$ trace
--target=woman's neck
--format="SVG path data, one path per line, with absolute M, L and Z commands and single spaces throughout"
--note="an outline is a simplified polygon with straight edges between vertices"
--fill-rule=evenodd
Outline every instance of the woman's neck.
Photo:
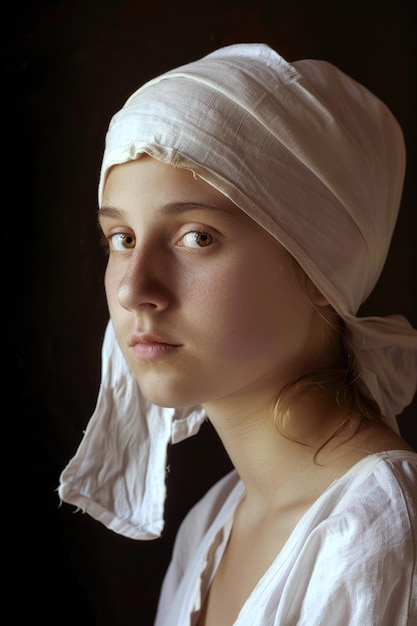
M 235 399 L 228 405 L 227 401 L 205 407 L 209 418 L 221 439 L 234 466 L 245 485 L 247 497 L 261 510 L 273 510 L 274 507 L 308 498 L 315 499 L 336 479 L 342 475 L 361 459 L 371 453 L 387 449 L 407 449 L 407 444 L 388 428 L 383 425 L 364 422 L 357 416 L 348 417 L 337 404 L 323 399 L 312 402 L 301 402 L 292 410 L 290 426 L 296 424 L 291 433 L 281 433 L 273 418 L 273 404 L 254 399 L 250 403 L 247 397 L 240 402 Z

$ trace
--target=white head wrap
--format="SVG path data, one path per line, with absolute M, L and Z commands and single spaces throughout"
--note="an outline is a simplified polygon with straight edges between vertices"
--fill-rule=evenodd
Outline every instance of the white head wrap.
M 99 203 L 109 168 L 145 153 L 172 166 L 189 169 L 225 195 L 280 242 L 290 252 L 346 324 L 346 339 L 359 364 L 361 386 L 379 405 L 387 423 L 397 430 L 396 417 L 412 399 L 417 385 L 417 333 L 402 316 L 357 318 L 358 307 L 367 298 L 382 271 L 397 217 L 405 168 L 405 150 L 401 129 L 387 107 L 368 90 L 327 62 L 306 59 L 290 64 L 265 44 L 240 44 L 222 48 L 197 61 L 160 75 L 137 90 L 111 121 L 107 135 L 99 188 Z M 119 349 L 110 322 L 103 345 L 101 386 L 97 406 L 77 453 L 61 475 L 60 495 L 63 500 L 76 504 L 116 531 L 134 538 L 153 538 L 162 532 L 165 494 L 164 475 L 167 445 L 196 433 L 205 414 L 197 407 L 179 410 L 158 408 L 143 399 L 138 386 Z

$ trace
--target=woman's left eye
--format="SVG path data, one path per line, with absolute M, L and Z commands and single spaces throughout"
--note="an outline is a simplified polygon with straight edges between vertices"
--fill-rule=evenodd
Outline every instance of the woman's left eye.
M 135 247 L 135 236 L 125 233 L 116 233 L 111 236 L 109 240 L 110 242 L 110 249 L 114 251 L 126 251 L 127 249 L 131 249 Z
M 210 234 L 206 232 L 202 231 L 190 231 L 183 236 L 180 241 L 180 245 L 185 247 L 198 249 L 210 246 L 211 244 L 215 242 L 215 238 Z

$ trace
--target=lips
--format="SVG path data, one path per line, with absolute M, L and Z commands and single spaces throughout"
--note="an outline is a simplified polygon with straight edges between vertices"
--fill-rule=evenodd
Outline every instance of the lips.
M 130 337 L 129 346 L 135 358 L 145 360 L 154 360 L 171 354 L 181 347 L 180 344 L 173 343 L 170 339 L 159 334 L 149 333 L 141 333 L 136 332 Z

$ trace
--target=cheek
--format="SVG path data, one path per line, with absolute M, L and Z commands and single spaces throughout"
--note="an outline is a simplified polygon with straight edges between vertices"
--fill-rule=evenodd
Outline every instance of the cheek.
M 203 325 L 207 332 L 207 337 L 212 347 L 218 351 L 219 357 L 227 361 L 240 361 L 256 349 L 255 344 L 263 340 L 260 335 L 270 337 L 276 330 L 276 319 L 272 312 L 274 305 L 270 301 L 270 295 L 258 282 L 254 282 L 248 274 L 230 271 L 227 276 L 222 275 L 217 277 L 214 281 L 205 280 L 202 286 L 204 296 L 200 302 L 204 302 L 202 317 L 204 321 Z
M 217 294 L 212 298 L 209 308 L 211 322 L 217 332 L 213 341 L 217 347 L 221 358 L 230 362 L 239 362 L 250 359 L 281 358 L 291 360 L 305 348 L 309 341 L 313 311 L 310 302 L 290 281 L 280 276 L 259 277 L 259 273 L 253 273 L 249 270 L 218 286 Z
M 112 269 L 108 264 L 105 272 L 104 279 L 104 284 L 105 292 L 109 309 L 111 313 L 117 311 L 118 297 L 117 295 L 120 282 L 120 278 Z
M 222 347 L 227 358 L 237 361 L 254 356 L 258 353 L 263 353 L 278 342 L 280 336 L 279 313 L 273 303 L 266 299 L 263 303 L 252 294 L 239 294 L 233 293 L 224 310 L 225 314 L 222 334 L 220 336 Z

